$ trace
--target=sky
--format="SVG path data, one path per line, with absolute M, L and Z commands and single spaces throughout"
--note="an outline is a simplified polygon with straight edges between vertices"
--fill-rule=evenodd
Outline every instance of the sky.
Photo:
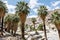
M 27 16 L 32 17 L 36 17 L 38 13 L 37 10 L 39 7 L 39 6 L 44 5 L 48 8 L 49 11 L 56 9 L 60 9 L 60 0 L 23 0 L 28 3 L 28 5 L 30 8 L 30 14 Z M 8 13 L 15 13 L 15 10 L 17 2 L 22 1 L 20 0 L 3 0 L 4 3 L 6 3 L 8 9 Z

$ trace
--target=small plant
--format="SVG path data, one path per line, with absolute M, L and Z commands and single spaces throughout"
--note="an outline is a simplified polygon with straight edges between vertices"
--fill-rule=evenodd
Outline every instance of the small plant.
M 33 28 L 31 24 L 30 29 L 30 31 L 34 31 L 34 26 Z
M 37 29 L 35 29 L 35 32 L 38 36 L 39 32 L 38 34 Z
M 25 30 L 29 29 L 28 28 L 28 24 L 25 25 Z
M 43 30 L 43 24 L 39 24 L 38 28 L 36 29 L 39 30 Z
M 34 26 L 34 29 L 32 30 L 35 30 L 35 26 L 36 18 L 32 18 L 31 20 Z

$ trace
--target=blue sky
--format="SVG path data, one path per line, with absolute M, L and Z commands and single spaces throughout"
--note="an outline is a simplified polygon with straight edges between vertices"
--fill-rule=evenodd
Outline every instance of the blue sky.
M 40 5 L 44 5 L 48 8 L 49 12 L 50 10 L 59 9 L 60 7 L 60 0 L 25 0 L 25 2 L 28 2 L 28 6 L 30 7 L 30 10 L 31 8 L 29 16 L 34 17 L 32 16 L 37 16 L 37 10 Z M 8 8 L 8 13 L 15 13 L 15 9 L 17 2 L 22 1 L 20 0 L 3 0 L 3 2 L 5 2 Z

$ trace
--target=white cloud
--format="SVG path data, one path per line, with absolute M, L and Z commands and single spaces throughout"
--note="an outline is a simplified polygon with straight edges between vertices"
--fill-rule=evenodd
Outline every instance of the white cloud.
M 60 4 L 60 1 L 56 1 L 51 3 L 53 7 L 54 6 L 58 6 L 56 5 Z
M 6 3 L 8 9 L 8 13 L 15 13 L 15 7 L 17 7 L 13 5 L 9 5 L 7 1 L 8 0 L 6 0 L 2 2 Z
M 30 0 L 28 6 L 32 9 L 37 6 L 40 5 L 45 5 L 42 3 L 38 3 L 37 1 L 39 0 Z
M 48 10 L 48 11 L 52 10 L 50 6 L 46 5 L 46 6 Z
M 9 5 L 7 6 L 9 10 L 9 13 L 15 13 L 15 7 L 17 6 Z
M 35 11 L 33 12 L 37 13 L 37 8 L 36 8 L 32 10 Z
M 36 15 L 30 15 L 32 16 L 27 16 L 27 18 L 35 18 L 39 16 Z
M 56 9 L 60 9 L 60 7 L 58 6 L 56 7 L 54 8 Z
M 37 5 L 37 1 L 39 0 L 30 0 L 29 5 L 27 5 L 31 8 L 33 8 Z
M 36 14 L 37 12 L 38 7 L 37 9 L 37 7 L 41 5 L 45 5 L 42 3 L 38 3 L 37 1 L 39 0 L 30 0 L 28 5 L 32 11 L 33 10 Z

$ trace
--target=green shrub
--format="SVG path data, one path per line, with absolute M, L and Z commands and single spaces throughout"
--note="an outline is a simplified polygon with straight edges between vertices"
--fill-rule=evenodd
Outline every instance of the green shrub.
M 32 31 L 36 30 L 34 28 L 34 26 L 33 28 L 31 24 L 30 29 Z
M 25 30 L 29 29 L 28 28 L 28 24 L 25 25 Z
M 43 30 L 43 24 L 39 24 L 38 28 L 36 29 L 39 30 Z

